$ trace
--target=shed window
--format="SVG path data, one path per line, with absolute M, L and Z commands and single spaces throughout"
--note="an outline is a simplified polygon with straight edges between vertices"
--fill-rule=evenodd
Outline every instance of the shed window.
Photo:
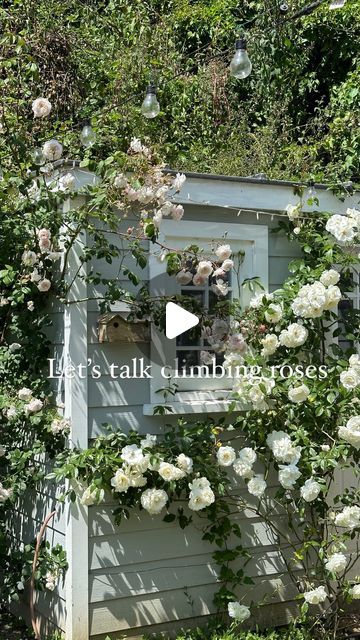
M 228 273 L 229 292 L 226 297 L 218 298 L 213 291 L 214 283 L 211 276 L 204 286 L 180 286 L 174 277 L 169 277 L 166 273 L 166 265 L 158 260 L 155 255 L 150 258 L 150 288 L 152 295 L 169 296 L 180 294 L 194 297 L 210 314 L 216 303 L 220 300 L 240 299 L 242 305 L 246 306 L 252 294 L 242 286 L 243 281 L 257 276 L 266 290 L 268 286 L 268 226 L 259 225 L 212 223 L 185 221 L 179 223 L 172 221 L 164 221 L 161 228 L 161 242 L 166 246 L 173 248 L 183 248 L 191 242 L 202 247 L 205 255 L 210 255 L 212 246 L 216 243 L 224 241 L 230 244 L 233 252 L 234 270 Z M 177 384 L 177 392 L 172 403 L 191 403 L 228 397 L 233 382 L 227 378 L 201 377 L 190 375 L 192 366 L 200 365 L 200 351 L 212 351 L 212 347 L 204 333 L 200 334 L 199 329 L 189 331 L 172 340 L 167 339 L 160 331 L 152 327 L 151 355 L 153 379 L 151 381 L 151 403 L 155 406 L 165 402 L 157 390 L 165 388 L 167 382 L 161 372 L 165 365 L 173 383 Z M 223 357 L 220 353 L 216 355 L 216 362 L 220 364 Z

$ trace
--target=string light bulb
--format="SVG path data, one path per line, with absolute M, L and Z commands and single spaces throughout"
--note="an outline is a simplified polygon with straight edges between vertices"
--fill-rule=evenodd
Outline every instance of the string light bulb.
M 94 131 L 90 125 L 85 125 L 82 130 L 80 135 L 80 139 L 81 143 L 85 148 L 89 148 L 94 145 L 94 144 L 96 140 L 96 135 Z
M 246 42 L 245 38 L 241 38 L 236 40 L 235 47 L 235 53 L 231 61 L 230 66 L 230 75 L 238 79 L 243 79 L 249 76 L 251 72 L 252 68 L 252 64 L 249 58 L 247 51 Z
M 317 197 L 317 192 L 316 190 L 314 181 L 309 181 L 308 184 L 308 188 L 306 192 L 306 198 L 309 199 L 313 199 Z
M 157 99 L 156 88 L 155 84 L 151 82 L 148 86 L 146 90 L 146 94 L 141 107 L 141 111 L 143 116 L 149 119 L 153 119 L 159 114 L 160 110 L 160 105 Z

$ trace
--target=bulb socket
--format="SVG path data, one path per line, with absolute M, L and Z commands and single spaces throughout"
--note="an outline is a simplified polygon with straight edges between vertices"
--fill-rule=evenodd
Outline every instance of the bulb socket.
M 240 37 L 242 38 L 237 39 L 235 43 L 235 50 L 245 50 L 247 49 L 247 45 L 246 40 L 244 37 Z
M 151 81 L 147 87 L 146 91 L 146 95 L 156 95 L 156 85 L 152 82 Z

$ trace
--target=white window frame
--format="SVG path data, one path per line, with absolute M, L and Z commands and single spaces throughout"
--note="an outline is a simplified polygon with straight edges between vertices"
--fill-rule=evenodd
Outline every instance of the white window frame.
M 177 221 L 167 220 L 162 222 L 159 241 L 167 247 L 182 248 L 191 243 L 201 245 L 209 252 L 212 243 L 217 242 L 226 235 L 224 242 L 228 242 L 236 253 L 239 249 L 245 249 L 245 257 L 241 267 L 241 282 L 246 278 L 258 277 L 263 287 L 268 291 L 268 227 L 264 225 L 256 225 L 236 223 L 225 224 L 220 222 L 212 223 L 193 221 Z M 158 390 L 167 386 L 167 382 L 161 374 L 161 367 L 174 362 L 176 355 L 176 340 L 170 340 L 154 326 L 152 326 L 150 357 L 152 365 L 152 378 L 150 382 L 150 404 L 144 405 L 144 414 L 152 416 L 155 406 L 164 404 L 171 407 L 173 413 L 201 413 L 205 411 L 224 411 L 229 403 L 228 392 L 223 380 L 202 380 L 200 386 L 198 380 L 187 379 L 187 391 L 180 386 L 174 398 L 165 402 Z M 156 255 L 150 254 L 149 262 L 150 292 L 152 296 L 170 296 L 178 294 L 181 288 L 174 277 L 170 277 L 166 272 L 166 264 L 160 261 Z M 235 272 L 232 281 L 233 294 L 235 298 L 240 298 Z M 241 300 L 247 303 L 245 296 L 252 297 L 241 290 Z M 179 384 L 179 380 L 170 380 Z

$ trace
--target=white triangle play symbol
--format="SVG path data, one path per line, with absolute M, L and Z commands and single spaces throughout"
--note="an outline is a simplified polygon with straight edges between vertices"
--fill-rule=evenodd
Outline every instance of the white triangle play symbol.
M 170 302 L 166 306 L 166 338 L 172 339 L 182 334 L 199 323 L 199 318 L 193 314 L 182 308 L 178 305 Z

